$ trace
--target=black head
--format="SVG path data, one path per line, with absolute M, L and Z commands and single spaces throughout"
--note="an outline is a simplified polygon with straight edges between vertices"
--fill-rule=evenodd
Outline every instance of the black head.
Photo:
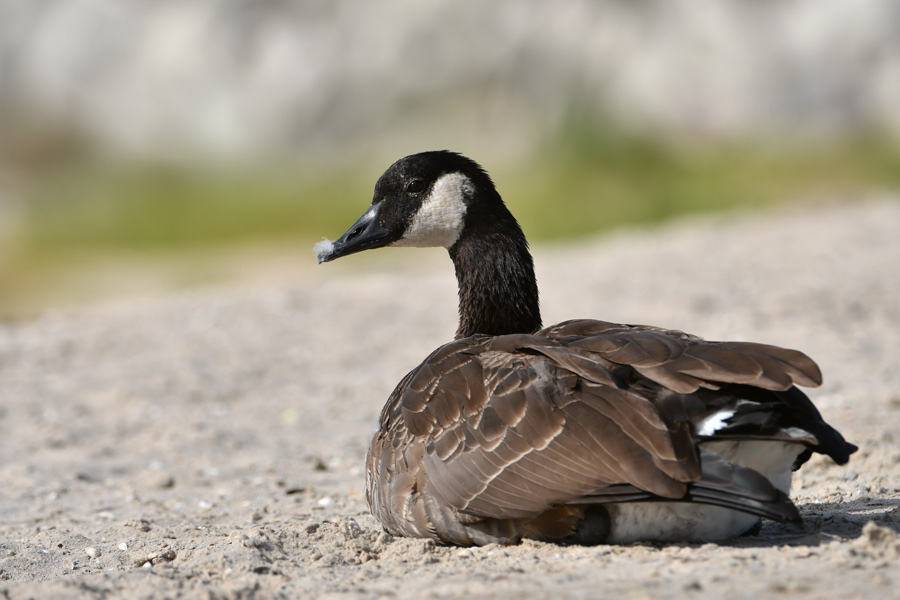
M 534 333 L 541 325 L 538 294 L 532 260 L 523 232 L 502 201 L 487 173 L 478 164 L 463 156 L 446 150 L 410 155 L 394 163 L 377 181 L 371 207 L 336 242 L 322 241 L 315 248 L 320 263 L 368 249 L 386 246 L 441 246 L 447 248 L 454 265 L 459 286 L 459 303 L 460 322 L 456 337 L 484 334 Z
M 451 247 L 459 237 L 473 211 L 473 205 L 479 205 L 474 212 L 480 212 L 485 204 L 502 204 L 489 176 L 477 163 L 459 154 L 448 151 L 432 151 L 412 155 L 402 158 L 389 167 L 376 183 L 372 205 L 336 242 L 323 241 L 315 246 L 320 263 L 365 250 L 386 246 L 436 246 Z

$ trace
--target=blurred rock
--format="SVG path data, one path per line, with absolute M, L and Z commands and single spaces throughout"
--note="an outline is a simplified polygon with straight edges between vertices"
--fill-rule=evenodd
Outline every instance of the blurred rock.
M 250 156 L 273 152 L 372 152 L 386 136 L 451 144 L 529 148 L 573 108 L 676 135 L 730 136 L 815 135 L 869 128 L 900 133 L 900 5 L 892 0 L 782 1 L 733 0 L 699 4 L 661 0 L 551 3 L 538 0 L 387 2 L 372 3 L 361 0 L 198 0 L 193 2 L 93 0 L 0 0 L 0 126 L 12 129 L 30 121 L 64 123 L 114 151 L 140 154 Z

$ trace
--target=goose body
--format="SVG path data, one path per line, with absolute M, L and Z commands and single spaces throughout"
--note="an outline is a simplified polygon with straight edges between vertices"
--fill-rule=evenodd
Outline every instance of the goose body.
M 542 329 L 532 259 L 520 227 L 505 206 L 485 170 L 468 158 L 443 150 L 408 156 L 394 163 L 377 182 L 372 205 L 340 239 L 317 246 L 319 262 L 382 246 L 444 246 L 454 263 L 459 286 L 459 326 L 455 340 L 440 347 L 402 379 L 385 404 L 367 459 L 367 503 L 388 533 L 458 544 L 514 543 L 524 538 L 587 544 L 643 540 L 704 541 L 727 539 L 754 529 L 762 517 L 789 522 L 801 519 L 789 497 L 791 474 L 816 451 L 843 465 L 856 448 L 825 422 L 799 386 L 820 385 L 819 367 L 803 353 L 768 345 L 742 342 L 710 342 L 679 331 L 585 319 L 568 321 Z

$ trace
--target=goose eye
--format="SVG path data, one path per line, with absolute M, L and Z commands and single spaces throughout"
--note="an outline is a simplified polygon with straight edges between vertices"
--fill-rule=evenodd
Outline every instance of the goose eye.
M 423 180 L 416 179 L 409 182 L 407 186 L 406 191 L 412 193 L 419 193 L 424 191 L 425 186 Z

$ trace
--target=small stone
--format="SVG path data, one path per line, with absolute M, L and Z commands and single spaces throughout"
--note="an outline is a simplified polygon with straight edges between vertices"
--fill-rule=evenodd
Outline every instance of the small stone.
M 163 472 L 159 472 L 152 475 L 149 482 L 151 486 L 160 489 L 168 489 L 175 486 L 175 479 L 173 475 Z
M 151 530 L 151 526 L 148 520 L 144 519 L 133 519 L 126 522 L 125 525 L 127 527 L 132 527 L 144 532 L 147 532 Z
M 175 550 L 168 549 L 159 554 L 158 559 L 160 561 L 172 562 L 177 556 Z
M 85 554 L 89 557 L 93 559 L 99 557 L 100 555 L 100 551 L 93 547 L 88 547 L 84 549 Z
M 339 525 L 343 530 L 345 537 L 350 538 L 355 538 L 359 536 L 362 532 L 362 530 L 358 523 L 352 518 L 348 518 L 344 521 L 339 522 Z
M 687 584 L 683 586 L 684 591 L 688 592 L 695 591 L 701 591 L 703 588 L 701 584 L 697 581 L 692 581 Z
M 160 552 L 153 552 L 147 555 L 146 557 L 137 559 L 132 562 L 135 567 L 149 568 L 152 565 L 162 562 L 172 562 L 177 556 L 174 550 L 168 549 Z
M 118 544 L 118 548 L 121 550 L 127 550 L 128 547 L 126 542 L 122 542 Z

